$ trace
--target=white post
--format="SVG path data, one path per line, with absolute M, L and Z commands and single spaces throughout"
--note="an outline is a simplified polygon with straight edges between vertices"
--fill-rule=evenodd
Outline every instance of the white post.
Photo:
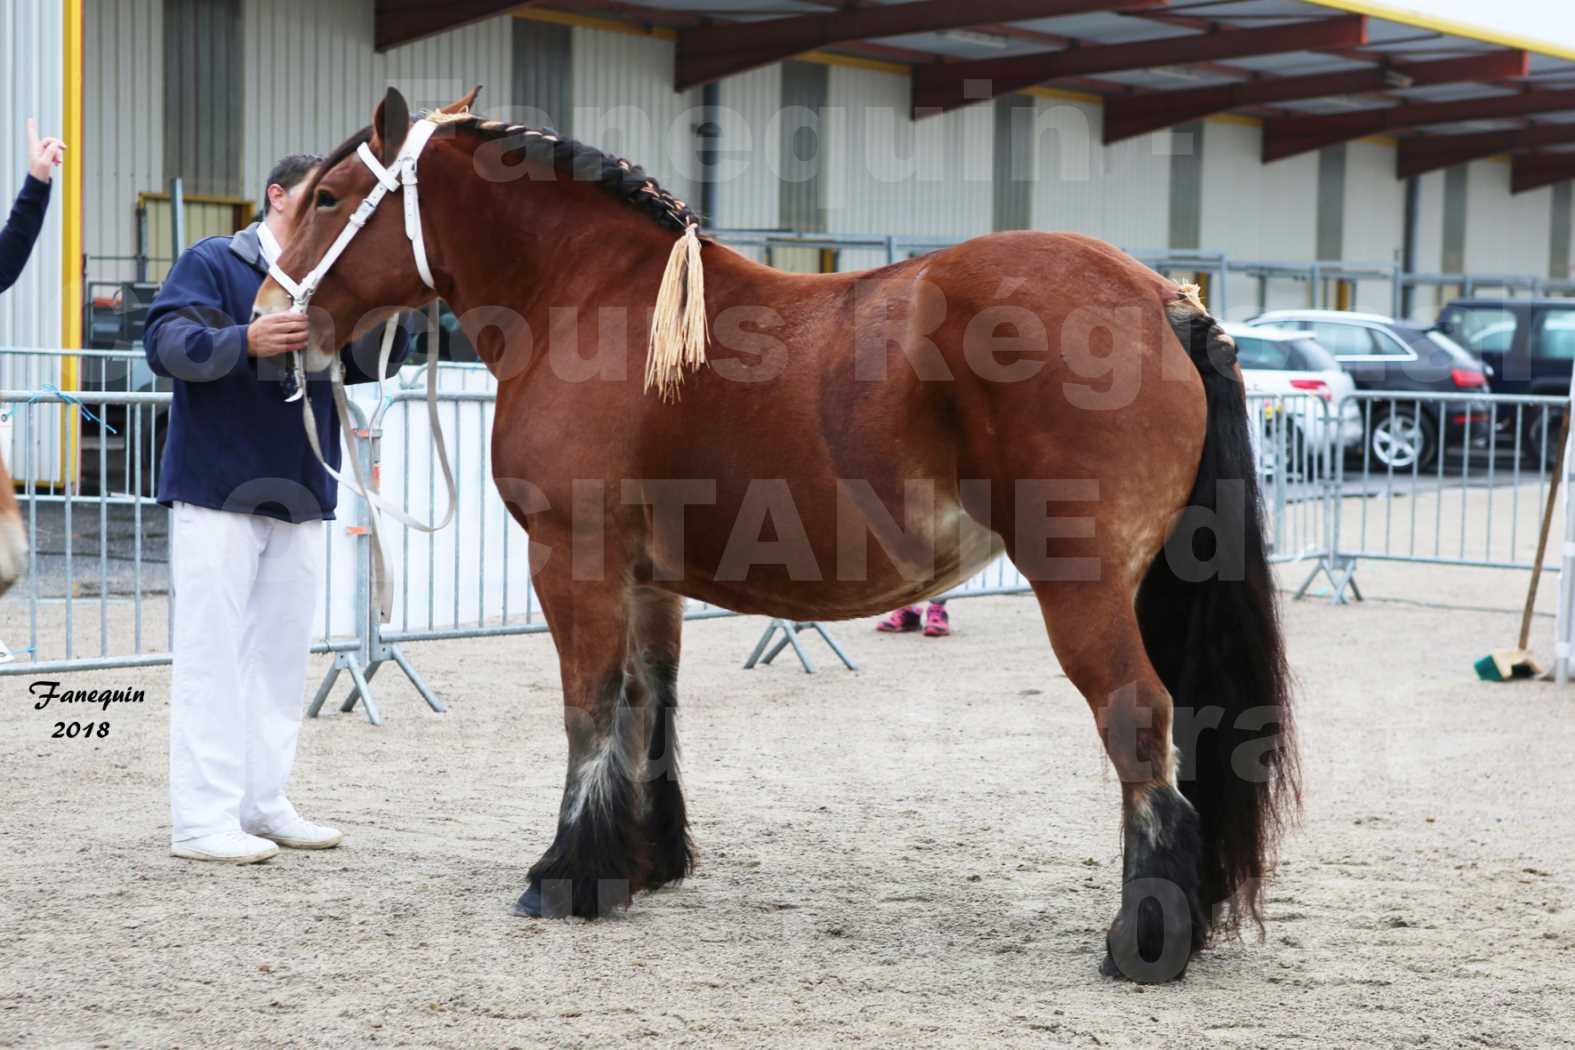
M 1560 549 L 1560 576 L 1555 643 L 1555 679 L 1558 684 L 1565 684 L 1569 679 L 1571 644 L 1575 637 L 1575 625 L 1572 621 L 1572 615 L 1575 611 L 1575 502 L 1570 491 L 1571 478 L 1575 475 L 1575 466 L 1572 462 L 1570 442 L 1575 440 L 1575 431 L 1565 441 L 1561 481 L 1564 486 L 1562 506 L 1564 517 L 1563 540 Z M 1566 413 L 1575 408 L 1575 374 L 1572 374 L 1570 402 L 1565 408 Z

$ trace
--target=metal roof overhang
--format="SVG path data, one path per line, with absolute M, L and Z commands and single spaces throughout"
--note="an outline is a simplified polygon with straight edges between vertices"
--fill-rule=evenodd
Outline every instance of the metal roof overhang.
M 483 0 L 375 0 L 377 46 L 380 50 L 513 9 L 533 7 L 665 27 L 676 34 L 674 84 L 678 91 L 815 50 L 899 63 L 911 68 L 913 113 L 916 119 L 1028 88 L 1052 87 L 1100 97 L 1105 106 L 1103 139 L 1109 143 L 1229 112 L 1263 121 L 1265 162 L 1380 133 L 1398 139 L 1397 177 L 1506 152 L 1516 157 L 1513 187 L 1518 193 L 1567 177 L 1574 155 L 1556 148 L 1575 142 L 1575 50 L 1388 9 L 1365 0 L 759 0 L 539 0 L 531 5 Z

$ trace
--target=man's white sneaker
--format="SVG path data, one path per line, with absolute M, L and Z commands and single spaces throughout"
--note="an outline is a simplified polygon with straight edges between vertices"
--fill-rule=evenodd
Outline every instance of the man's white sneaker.
M 186 859 L 233 864 L 250 864 L 267 860 L 278 853 L 278 848 L 272 841 L 234 830 L 183 840 L 172 844 L 171 851 L 173 856 Z
M 343 836 L 337 829 L 313 823 L 297 816 L 276 830 L 258 830 L 256 834 L 281 846 L 294 849 L 312 850 L 333 848 L 341 843 Z

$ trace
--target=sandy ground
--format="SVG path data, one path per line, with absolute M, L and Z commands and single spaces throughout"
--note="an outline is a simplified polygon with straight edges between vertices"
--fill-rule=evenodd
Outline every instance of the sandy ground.
M 1184 981 L 1147 989 L 1098 977 L 1103 929 L 1118 902 L 1118 795 L 1082 700 L 1059 673 L 1029 598 L 955 601 L 955 637 L 875 636 L 866 621 L 837 629 L 863 669 L 802 675 L 786 656 L 767 670 L 739 671 L 761 620 L 691 623 L 682 681 L 688 793 L 703 865 L 685 886 L 641 898 L 625 917 L 596 923 L 523 921 L 508 914 L 526 868 L 550 839 L 564 770 L 554 654 L 546 637 L 417 644 L 409 652 L 452 709 L 435 716 L 390 671 L 377 681 L 387 727 L 336 713 L 306 725 L 292 795 L 307 813 L 345 828 L 348 844 L 332 853 L 287 853 L 251 869 L 207 866 L 169 858 L 164 784 L 168 669 L 71 675 L 73 687 L 144 687 L 146 706 L 113 711 L 108 739 L 51 739 L 53 712 L 32 711 L 23 677 L 0 680 L 0 827 L 0 1046 L 663 1046 L 1546 1047 L 1575 1045 L 1575 837 L 1572 833 L 1574 686 L 1478 684 L 1469 661 L 1514 635 L 1521 574 L 1368 565 L 1360 575 L 1370 601 L 1350 608 L 1298 602 L 1286 613 L 1305 743 L 1307 806 L 1270 896 L 1266 939 L 1227 943 L 1196 958 Z M 1545 652 L 1552 621 L 1543 614 L 1536 629 Z

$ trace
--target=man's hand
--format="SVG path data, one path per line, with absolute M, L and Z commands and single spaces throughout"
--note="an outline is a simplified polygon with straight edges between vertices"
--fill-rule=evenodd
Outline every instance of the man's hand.
M 265 315 L 251 322 L 247 329 L 248 353 L 252 356 L 262 358 L 305 349 L 308 343 L 309 325 L 306 315 L 292 312 L 281 312 Z
M 26 121 L 28 141 L 29 174 L 39 181 L 48 183 L 51 179 L 52 168 L 60 165 L 67 146 L 60 140 L 51 136 L 39 140 L 35 120 L 30 117 Z

